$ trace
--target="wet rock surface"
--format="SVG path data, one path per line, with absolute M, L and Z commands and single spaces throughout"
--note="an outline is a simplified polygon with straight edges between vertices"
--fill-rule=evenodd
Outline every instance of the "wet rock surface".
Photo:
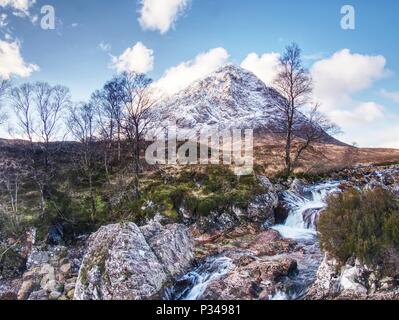
M 171 225 L 163 228 L 157 221 L 141 229 L 133 223 L 110 225 L 101 228 L 89 238 L 88 249 L 79 272 L 74 298 L 78 300 L 132 300 L 147 299 L 156 296 L 166 283 L 190 267 L 193 259 L 193 243 L 187 228 L 182 225 Z
M 319 268 L 317 275 L 317 279 L 310 289 L 306 297 L 307 300 L 399 300 L 399 290 L 397 278 L 385 277 L 381 275 L 379 271 L 368 267 L 360 263 L 358 260 L 350 261 L 344 266 L 339 266 L 335 259 L 326 254 L 324 259 Z
M 231 231 L 218 237 L 209 241 L 204 241 L 205 237 L 197 238 L 196 255 L 201 266 L 193 274 L 183 277 L 172 290 L 172 296 L 182 298 L 212 300 L 243 300 L 268 299 L 277 289 L 280 279 L 294 274 L 297 270 L 297 263 L 295 259 L 290 258 L 288 254 L 296 248 L 294 242 L 282 238 L 278 232 L 270 229 L 263 230 L 255 225 L 250 224 L 238 227 Z M 184 296 L 184 289 L 191 288 L 191 292 L 188 296 Z M 203 274 L 199 279 L 195 277 L 197 273 Z M 199 280 L 203 281 L 203 286 L 196 284 Z M 205 269 L 208 268 L 209 274 Z
M 201 230 L 202 233 L 208 233 L 212 232 L 217 233 L 223 233 L 231 230 L 243 223 L 256 223 L 260 225 L 264 224 L 268 226 L 275 224 L 275 214 L 274 212 L 279 203 L 278 193 L 274 186 L 266 176 L 258 176 L 257 179 L 259 184 L 264 190 L 261 194 L 255 195 L 249 202 L 245 209 L 236 207 L 231 208 L 231 210 L 222 212 L 214 211 L 210 212 L 207 216 L 202 216 L 195 223 L 197 228 Z M 185 212 L 184 208 L 180 209 Z

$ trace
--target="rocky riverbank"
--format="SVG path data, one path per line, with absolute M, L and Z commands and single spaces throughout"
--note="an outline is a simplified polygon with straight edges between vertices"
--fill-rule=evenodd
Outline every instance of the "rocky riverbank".
M 356 259 L 352 259 L 343 266 L 340 266 L 335 259 L 326 254 L 324 259 L 318 270 L 316 281 L 309 290 L 306 299 L 311 300 L 367 300 L 399 300 L 399 286 L 398 279 L 393 277 L 388 277 L 381 275 L 380 270 L 366 266 Z
M 364 166 L 334 174 L 334 184 L 314 184 L 296 179 L 282 184 L 273 185 L 266 177 L 258 177 L 258 181 L 267 192 L 252 199 L 246 210 L 234 208 L 229 212 L 221 214 L 214 212 L 190 225 L 176 224 L 164 225 L 160 216 L 141 227 L 131 223 L 105 225 L 89 237 L 83 237 L 71 246 L 53 246 L 35 243 L 35 236 L 33 231 L 18 241 L 12 240 L 3 241 L 2 245 L 12 248 L 2 259 L 0 286 L 0 299 L 40 300 L 129 299 L 204 299 L 249 300 L 290 299 L 398 299 L 399 289 L 397 277 L 383 277 L 379 272 L 361 264 L 356 258 L 349 260 L 345 266 L 340 266 L 326 253 L 321 253 L 317 243 L 315 227 L 318 215 L 323 209 L 322 197 L 336 189 L 384 187 L 399 195 L 399 165 L 382 168 Z M 288 235 L 285 223 L 299 218 L 302 230 L 290 227 Z

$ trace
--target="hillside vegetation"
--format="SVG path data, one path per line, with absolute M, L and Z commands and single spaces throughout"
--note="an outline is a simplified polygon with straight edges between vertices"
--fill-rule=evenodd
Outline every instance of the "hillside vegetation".
M 352 257 L 358 258 L 365 264 L 372 266 L 383 266 L 384 272 L 390 275 L 396 275 L 398 272 L 399 250 L 399 203 L 398 198 L 388 191 L 381 188 L 374 189 L 366 189 L 362 191 L 351 189 L 344 193 L 332 195 L 329 199 L 327 208 L 320 218 L 318 229 L 320 233 L 320 239 L 323 249 L 331 254 L 338 259 L 341 264 L 345 264 L 348 259 Z

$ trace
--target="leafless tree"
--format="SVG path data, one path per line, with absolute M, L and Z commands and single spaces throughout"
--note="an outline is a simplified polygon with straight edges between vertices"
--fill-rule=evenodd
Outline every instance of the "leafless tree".
M 0 183 L 4 186 L 10 200 L 10 205 L 12 213 L 16 215 L 18 214 L 18 198 L 21 180 L 20 177 L 20 173 L 18 169 L 18 165 L 14 162 L 3 164 L 0 174 Z
M 317 104 L 311 109 L 307 118 L 303 114 L 312 103 L 311 99 L 312 89 L 312 79 L 310 73 L 303 66 L 301 58 L 301 50 L 297 44 L 293 43 L 286 48 L 279 61 L 279 73 L 273 85 L 283 98 L 278 100 L 277 106 L 280 112 L 278 116 L 283 119 L 283 133 L 285 137 L 285 149 L 284 156 L 286 173 L 290 174 L 297 165 L 305 152 L 312 148 L 313 145 L 321 141 L 327 137 L 327 133 L 333 133 L 338 128 L 329 121 L 323 114 L 319 112 L 319 107 Z
M 292 163 L 292 168 L 297 167 L 305 152 L 310 152 L 317 156 L 322 156 L 315 146 L 319 143 L 328 142 L 328 136 L 337 134 L 340 132 L 340 128 L 336 124 L 332 122 L 322 113 L 319 110 L 320 105 L 316 104 L 306 115 L 306 119 L 302 119 L 299 125 L 294 129 L 294 135 L 297 139 L 295 148 L 294 149 L 294 155 Z
M 68 106 L 69 102 L 69 90 L 61 86 L 51 86 L 46 83 L 39 82 L 34 84 L 27 83 L 12 89 L 10 94 L 11 104 L 17 117 L 17 124 L 20 130 L 21 135 L 30 142 L 27 152 L 26 159 L 30 161 L 30 171 L 36 184 L 37 184 L 40 194 L 40 201 L 42 213 L 45 214 L 46 200 L 49 196 L 49 190 L 48 190 L 50 178 L 53 171 L 50 167 L 51 143 L 55 140 L 60 123 L 61 113 L 64 108 Z M 38 161 L 37 150 L 38 145 L 41 147 L 42 161 Z
M 51 86 L 47 83 L 39 82 L 34 85 L 34 91 L 37 113 L 39 117 L 37 134 L 43 147 L 44 155 L 44 166 L 46 171 L 48 171 L 49 167 L 50 145 L 56 136 L 59 129 L 61 112 L 66 109 L 70 103 L 70 94 L 68 88 L 61 86 Z
M 146 133 L 149 128 L 150 124 L 154 122 L 154 114 L 152 111 L 154 106 L 157 102 L 149 85 L 151 84 L 151 80 L 144 75 L 140 74 L 124 74 L 123 89 L 123 99 L 124 105 L 123 112 L 120 123 L 121 127 L 129 145 L 133 162 L 134 192 L 137 197 L 140 196 L 139 185 L 139 176 L 142 169 L 140 163 L 140 154 L 143 140 Z
M 7 80 L 0 80 L 0 125 L 1 125 L 5 122 L 6 118 L 6 114 L 3 109 L 2 102 L 2 101 L 5 95 L 6 96 L 10 86 L 10 82 Z
M 35 128 L 34 129 L 33 112 L 33 99 L 34 89 L 33 85 L 27 83 L 20 86 L 21 87 L 16 87 L 11 90 L 11 103 L 18 120 L 17 126 L 18 125 L 24 138 L 29 140 L 32 144 L 33 141 Z
M 292 169 L 292 161 L 291 154 L 294 137 L 294 133 L 296 118 L 298 116 L 300 108 L 304 106 L 309 100 L 309 96 L 312 91 L 312 85 L 311 78 L 307 70 L 303 69 L 301 58 L 301 51 L 297 44 L 292 44 L 287 47 L 280 59 L 279 63 L 280 71 L 274 83 L 275 87 L 284 98 L 278 106 L 284 118 L 286 139 L 285 146 L 285 165 L 287 173 L 291 173 Z
M 122 134 L 121 121 L 123 105 L 123 85 L 124 77 L 118 76 L 112 79 L 111 81 L 107 82 L 101 90 L 95 92 L 92 97 L 92 103 L 96 106 L 99 120 L 101 140 L 104 141 L 105 146 L 103 151 L 104 165 L 107 176 L 108 176 L 109 170 L 114 152 L 114 143 L 116 139 L 117 159 L 119 163 L 121 159 L 121 154 Z
M 98 128 L 98 122 L 96 118 L 96 111 L 93 104 L 79 104 L 70 108 L 69 113 L 68 122 L 67 122 L 69 130 L 76 140 L 79 141 L 81 148 L 78 157 L 79 168 L 88 181 L 90 193 L 91 215 L 91 219 L 94 220 L 97 211 L 96 198 L 97 197 L 93 179 L 94 179 L 96 168 L 96 140 L 95 133 Z

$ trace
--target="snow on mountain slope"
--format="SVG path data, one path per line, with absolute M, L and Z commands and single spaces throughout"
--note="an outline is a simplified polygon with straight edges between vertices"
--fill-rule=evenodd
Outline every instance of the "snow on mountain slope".
M 200 129 L 206 126 L 218 126 L 222 129 L 229 128 L 251 128 L 255 129 L 275 122 L 276 109 L 275 104 L 277 99 L 281 98 L 276 91 L 268 87 L 252 73 L 234 65 L 227 65 L 218 70 L 205 78 L 194 83 L 180 92 L 162 101 L 159 106 L 160 115 L 163 120 L 169 120 L 176 121 L 178 127 Z
M 164 124 L 168 121 L 176 122 L 177 127 L 198 131 L 211 126 L 220 129 L 253 129 L 255 133 L 260 132 L 264 134 L 270 133 L 283 132 L 284 123 L 282 115 L 276 105 L 284 99 L 276 90 L 268 87 L 252 73 L 237 66 L 229 64 L 223 67 L 204 78 L 195 82 L 175 95 L 163 99 L 157 106 L 158 117 Z M 299 117 L 306 123 L 307 119 L 301 113 Z M 331 137 L 332 141 L 337 141 Z

